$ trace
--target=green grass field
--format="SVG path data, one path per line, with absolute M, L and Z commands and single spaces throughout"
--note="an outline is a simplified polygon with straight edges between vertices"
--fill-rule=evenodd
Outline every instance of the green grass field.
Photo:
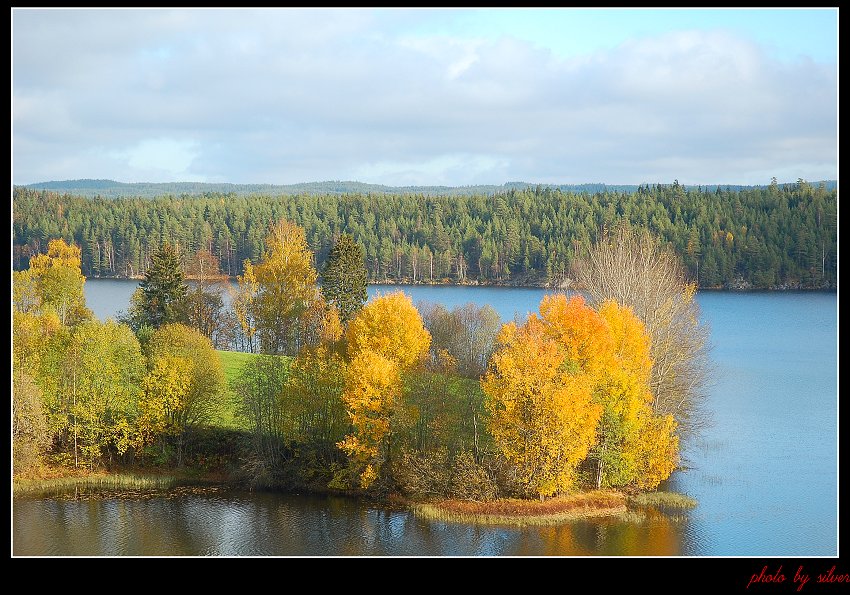
M 243 420 L 238 416 L 237 412 L 241 402 L 241 396 L 233 390 L 233 384 L 238 378 L 243 366 L 250 361 L 258 356 L 258 354 L 232 351 L 217 350 L 223 369 L 227 385 L 224 398 L 213 425 L 227 429 L 234 429 L 239 430 L 248 429 Z M 279 356 L 287 359 L 286 356 Z
M 217 352 L 221 360 L 227 384 L 225 395 L 220 408 L 216 425 L 228 429 L 246 429 L 243 421 L 237 415 L 237 411 L 240 401 L 240 396 L 233 391 L 232 384 L 238 377 L 242 366 L 258 355 L 255 354 L 240 352 L 218 350 Z
M 229 382 L 236 378 L 241 367 L 246 363 L 257 357 L 257 354 L 241 352 L 217 350 L 223 366 L 225 375 Z

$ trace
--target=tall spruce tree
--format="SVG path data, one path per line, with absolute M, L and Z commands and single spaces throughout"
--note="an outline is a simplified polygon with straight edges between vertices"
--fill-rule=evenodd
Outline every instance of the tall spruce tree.
M 363 248 L 348 234 L 341 234 L 330 253 L 323 272 L 321 291 L 327 303 L 335 305 L 338 310 L 342 323 L 347 322 L 361 309 L 367 300 L 365 257 Z
M 180 265 L 179 257 L 172 245 L 165 243 L 151 257 L 151 264 L 145 273 L 144 280 L 140 283 L 141 297 L 138 305 L 143 323 L 158 329 L 161 325 L 177 322 L 182 322 L 182 303 L 186 298 L 188 290 Z

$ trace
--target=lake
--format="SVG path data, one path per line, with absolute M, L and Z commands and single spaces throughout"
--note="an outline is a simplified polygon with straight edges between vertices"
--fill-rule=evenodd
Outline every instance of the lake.
M 152 498 L 76 498 L 16 499 L 13 505 L 13 555 L 415 555 L 470 556 L 505 555 L 790 556 L 837 556 L 837 541 L 837 296 L 833 293 L 748 293 L 700 292 L 697 297 L 705 323 L 710 326 L 715 379 L 706 402 L 713 423 L 698 437 L 683 442 L 684 470 L 675 472 L 665 487 L 698 499 L 698 508 L 673 517 L 655 514 L 640 524 L 609 520 L 579 521 L 555 527 L 512 528 L 468 526 L 421 520 L 406 510 L 385 510 L 355 499 L 223 491 L 206 494 L 175 494 Z M 369 295 L 401 289 L 414 298 L 454 306 L 469 302 L 492 305 L 505 321 L 535 310 L 546 289 L 427 286 L 370 286 Z M 100 319 L 125 309 L 136 281 L 90 280 L 86 284 L 87 303 Z

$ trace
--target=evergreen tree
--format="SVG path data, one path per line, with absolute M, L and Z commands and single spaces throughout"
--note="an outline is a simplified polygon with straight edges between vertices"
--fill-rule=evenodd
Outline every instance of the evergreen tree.
M 187 295 L 188 290 L 181 269 L 178 255 L 172 246 L 166 243 L 151 255 L 151 264 L 145 273 L 144 280 L 140 283 L 141 297 L 138 305 L 141 322 L 155 328 L 167 324 L 181 321 L 181 306 Z
M 468 282 L 541 285 L 564 283 L 573 262 L 589 252 L 603 229 L 612 229 L 621 222 L 649 231 L 682 258 L 688 279 L 716 287 L 734 287 L 746 282 L 758 287 L 837 288 L 837 189 L 798 183 L 761 187 L 691 187 L 656 184 L 642 186 L 638 191 L 605 189 L 602 185 L 587 185 L 577 189 L 520 187 L 492 195 L 459 193 L 455 196 L 367 193 L 276 196 L 207 193 L 202 196 L 160 196 L 156 198 L 94 198 L 16 187 L 13 194 L 13 268 L 21 271 L 49 240 L 61 237 L 81 248 L 80 265 L 82 275 L 132 277 L 142 270 L 164 236 L 188 252 L 203 249 L 216 257 L 229 276 L 243 274 L 242 264 L 247 258 L 256 264 L 266 251 L 265 238 L 270 222 L 285 217 L 303 228 L 318 269 L 322 271 L 337 235 L 348 232 L 363 248 L 367 261 L 367 279 L 372 282 Z
M 322 275 L 322 294 L 327 302 L 337 307 L 342 323 L 347 322 L 362 308 L 367 299 L 365 258 L 362 246 L 354 240 L 350 234 L 342 234 L 337 241 L 331 251 Z

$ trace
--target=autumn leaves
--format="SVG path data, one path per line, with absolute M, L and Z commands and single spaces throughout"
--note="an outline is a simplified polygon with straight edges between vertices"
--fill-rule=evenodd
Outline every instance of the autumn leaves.
M 488 428 L 499 454 L 511 465 L 524 496 L 551 496 L 577 487 L 580 467 L 591 472 L 597 487 L 654 488 L 674 470 L 678 455 L 678 441 L 672 416 L 656 416 L 651 409 L 649 338 L 641 323 L 629 309 L 607 301 L 598 312 L 586 304 L 581 296 L 557 294 L 544 297 L 538 314 L 531 315 L 524 324 L 509 323 L 502 328 L 487 371 L 481 380 L 489 419 Z M 339 445 L 358 469 L 361 487 L 368 487 L 378 476 L 404 394 L 401 372 L 410 369 L 427 355 L 430 337 L 410 299 L 399 291 L 370 301 L 350 323 L 347 335 L 351 359 L 343 397 L 352 425 L 352 431 Z
M 632 309 L 608 298 L 591 306 L 579 295 L 549 294 L 525 321 L 504 324 L 496 337 L 498 318 L 492 310 L 470 306 L 455 311 L 425 310 L 425 321 L 406 293 L 397 291 L 365 301 L 364 253 L 344 235 L 325 270 L 321 289 L 302 227 L 283 220 L 272 227 L 263 259 L 254 266 L 248 261 L 233 298 L 233 308 L 249 349 L 264 352 L 245 367 L 238 390 L 243 402 L 241 415 L 254 432 L 255 458 L 274 474 L 286 460 L 315 461 L 297 472 L 346 488 L 396 488 L 418 494 L 547 497 L 582 487 L 652 489 L 669 476 L 678 461 L 678 427 L 670 412 L 659 406 L 653 386 L 655 356 L 673 359 L 652 343 L 650 331 Z M 45 448 L 43 435 L 57 434 L 78 463 L 95 464 L 105 456 L 141 453 L 176 442 L 178 466 L 181 462 L 185 429 L 210 420 L 224 385 L 220 362 L 208 338 L 183 324 L 163 324 L 145 335 L 143 346 L 127 325 L 86 321 L 78 250 L 59 241 L 15 278 L 15 385 L 19 398 L 16 402 L 16 430 L 33 451 Z M 43 399 L 46 413 L 30 406 Z
M 392 417 L 399 408 L 402 395 L 401 373 L 423 360 L 428 352 L 431 338 L 410 298 L 401 292 L 394 292 L 368 302 L 349 323 L 347 338 L 348 350 L 351 361 L 342 398 L 347 408 L 354 431 L 337 445 L 347 453 L 359 473 L 361 486 L 366 488 L 377 478 L 389 437 Z
M 532 314 L 521 327 L 512 322 L 503 327 L 488 371 L 482 380 L 490 414 L 490 429 L 503 454 L 516 468 L 520 483 L 528 495 L 550 496 L 571 489 L 575 484 L 577 470 L 582 463 L 597 470 L 596 486 L 616 487 L 629 486 L 654 487 L 671 473 L 676 461 L 676 437 L 672 425 L 653 423 L 648 382 L 651 363 L 648 356 L 649 341 L 642 324 L 629 310 L 609 301 L 597 312 L 586 304 L 581 296 L 568 297 L 559 294 L 543 297 L 539 315 Z M 650 430 L 662 434 L 651 439 L 640 438 L 643 433 Z M 651 477 L 643 477 L 640 472 L 648 468 L 657 472 Z

